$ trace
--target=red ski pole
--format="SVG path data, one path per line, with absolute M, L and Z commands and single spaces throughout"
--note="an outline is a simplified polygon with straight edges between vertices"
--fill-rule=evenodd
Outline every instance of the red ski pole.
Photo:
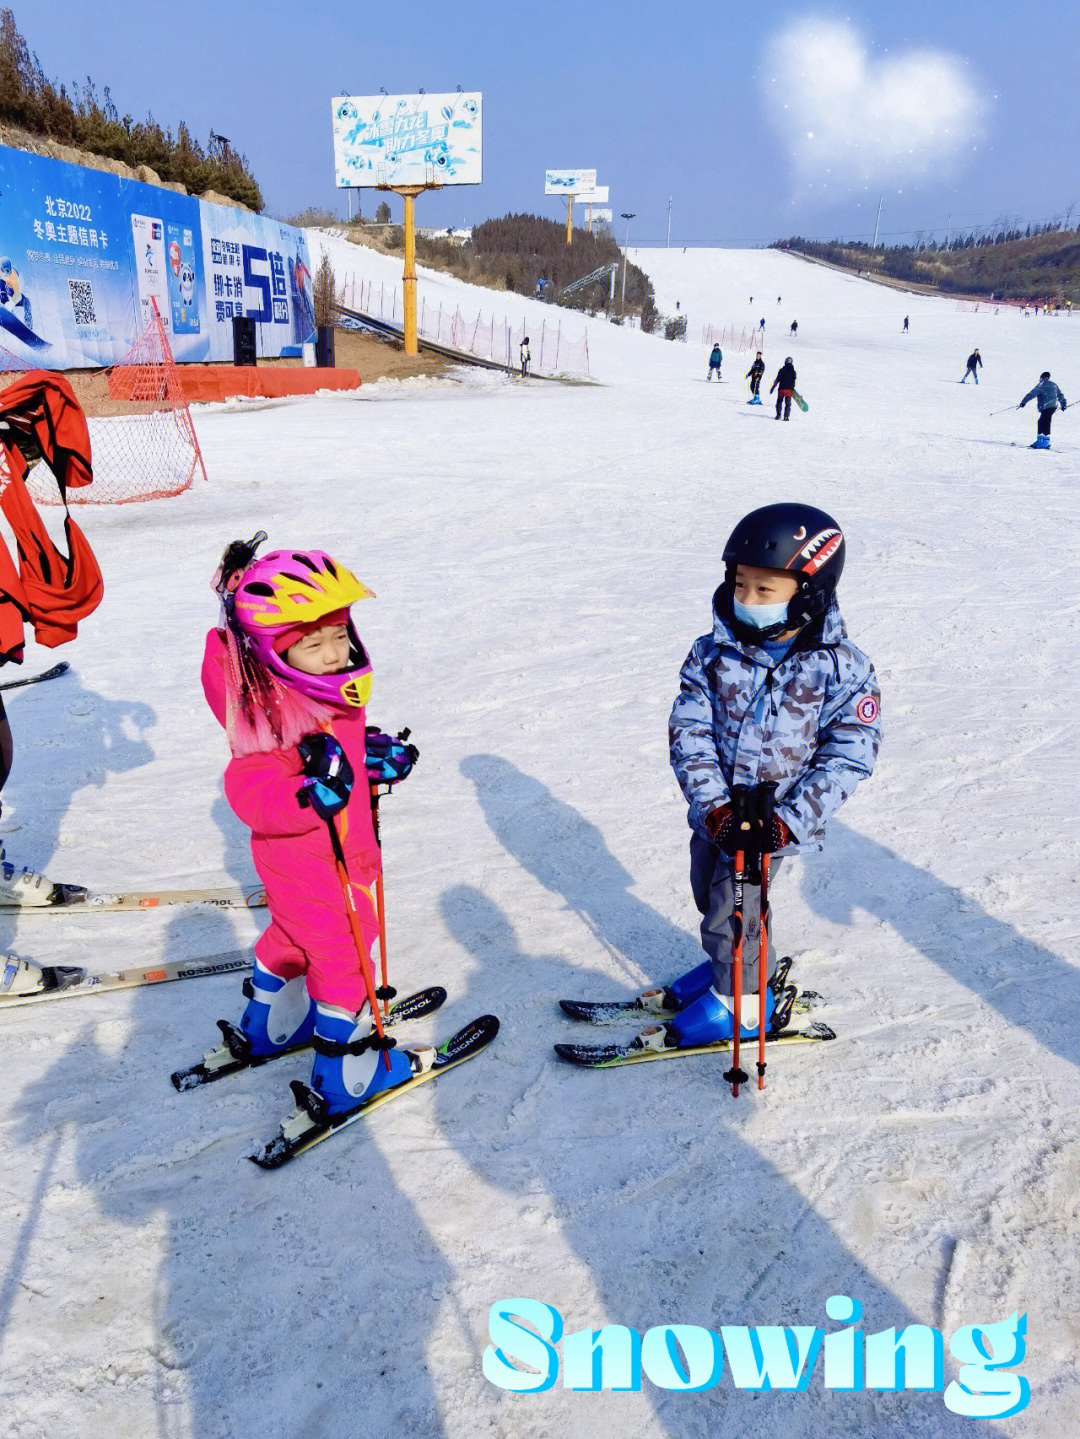
M 745 849 L 739 848 L 734 855 L 732 926 L 732 984 L 733 1018 L 732 1066 L 722 1077 L 731 1084 L 733 1097 L 738 1097 L 740 1084 L 748 1082 L 748 1076 L 740 1067 L 741 1000 L 742 984 L 743 920 L 745 865 Z M 746 794 L 744 789 L 734 789 L 732 793 L 734 819 L 741 833 L 750 829 L 746 816 Z
M 757 1071 L 759 1091 L 765 1088 L 766 1009 L 770 906 L 769 893 L 771 854 L 768 849 L 773 826 L 776 782 L 763 782 L 758 789 L 757 817 L 760 827 L 761 871 L 759 905 L 759 1018 Z
M 387 1041 L 379 1011 L 369 951 L 363 935 L 352 886 L 348 873 L 340 837 L 333 817 L 328 817 L 326 821 L 334 854 L 335 865 L 344 895 L 348 920 L 360 964 L 361 971 L 385 1068 L 389 1073 L 391 1066 L 388 1051 L 395 1041 Z
M 761 855 L 761 876 L 759 910 L 759 1021 L 757 1070 L 759 1091 L 765 1088 L 766 1010 L 768 951 L 769 898 L 768 894 L 770 861 L 771 856 L 768 852 Z

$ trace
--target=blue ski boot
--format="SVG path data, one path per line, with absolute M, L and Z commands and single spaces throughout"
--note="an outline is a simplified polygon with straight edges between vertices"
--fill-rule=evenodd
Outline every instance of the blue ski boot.
M 236 1059 L 259 1059 L 272 1057 L 291 1049 L 308 1045 L 315 1031 L 315 1006 L 308 996 L 304 975 L 285 980 L 269 971 L 256 958 L 251 976 L 243 982 L 248 1003 L 238 1027 L 224 1020 L 217 1022 L 227 1046 Z
M 731 1039 L 734 1031 L 733 996 L 722 996 L 710 986 L 702 996 L 669 1021 L 668 1029 L 674 1031 L 680 1048 L 714 1043 Z M 756 1036 L 758 1028 L 758 996 L 756 992 L 742 994 L 741 1011 L 741 1034 L 744 1039 Z M 775 997 L 771 989 L 766 988 L 766 1031 L 770 1027 L 775 1006 Z
M 680 974 L 679 978 L 664 991 L 664 1009 L 671 1009 L 678 1013 L 701 997 L 712 983 L 712 960 L 705 960 L 704 964 L 696 964 L 688 974 Z
M 1048 450 L 1051 448 L 1049 436 L 1039 434 L 1035 441 L 1030 447 L 1031 449 Z
M 393 1047 L 386 1050 L 390 1061 L 389 1071 L 382 1060 L 382 1051 L 373 1046 L 377 1038 L 369 1016 L 356 1016 L 340 1008 L 320 1004 L 316 1006 L 315 1052 L 310 1089 L 318 1098 L 318 1118 L 329 1118 L 358 1108 L 383 1090 L 395 1087 L 429 1068 L 435 1056 L 434 1049 L 422 1049 L 411 1052 Z

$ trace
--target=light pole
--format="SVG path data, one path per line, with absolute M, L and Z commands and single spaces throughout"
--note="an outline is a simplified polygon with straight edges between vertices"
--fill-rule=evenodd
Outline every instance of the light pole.
M 626 223 L 624 237 L 623 267 L 620 302 L 620 313 L 625 313 L 625 292 L 627 263 L 628 259 L 627 252 L 629 223 L 635 216 L 635 212 L 619 212 Z

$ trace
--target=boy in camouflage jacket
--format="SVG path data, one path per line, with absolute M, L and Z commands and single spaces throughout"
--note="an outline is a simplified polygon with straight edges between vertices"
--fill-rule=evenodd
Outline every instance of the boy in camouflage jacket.
M 761 847 L 774 854 L 813 840 L 861 780 L 870 776 L 880 744 L 880 692 L 870 660 L 849 639 L 834 596 L 846 552 L 841 528 L 824 512 L 802 504 L 779 504 L 757 510 L 740 521 L 724 549 L 725 579 L 713 597 L 713 632 L 696 640 L 684 665 L 669 727 L 671 762 L 689 807 L 692 889 L 701 916 L 701 941 L 708 959 L 662 993 L 662 1009 L 677 1011 L 669 1026 L 679 1044 L 699 1044 L 732 1037 L 732 878 L 737 836 L 731 808 L 732 787 L 776 782 L 775 820 Z M 748 883 L 744 891 L 743 1034 L 757 1032 L 758 890 Z M 774 999 L 768 990 L 766 1020 L 771 1020 Z M 770 940 L 769 974 L 776 963 Z

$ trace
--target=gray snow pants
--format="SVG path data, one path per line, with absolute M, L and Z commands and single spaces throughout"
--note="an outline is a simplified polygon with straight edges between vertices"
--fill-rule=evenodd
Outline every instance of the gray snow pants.
M 695 833 L 690 838 L 691 884 L 696 905 L 702 916 L 700 930 L 702 946 L 713 966 L 713 983 L 718 993 L 728 995 L 733 992 L 731 948 L 732 944 L 733 862 L 723 851 Z M 743 994 L 756 992 L 758 987 L 759 905 L 759 886 L 745 881 L 743 893 L 743 947 L 742 990 Z M 770 915 L 768 955 L 768 976 L 772 974 L 776 964 L 776 954 L 772 942 L 772 928 Z M 783 861 L 774 857 L 770 865 L 770 895 L 773 880 Z

